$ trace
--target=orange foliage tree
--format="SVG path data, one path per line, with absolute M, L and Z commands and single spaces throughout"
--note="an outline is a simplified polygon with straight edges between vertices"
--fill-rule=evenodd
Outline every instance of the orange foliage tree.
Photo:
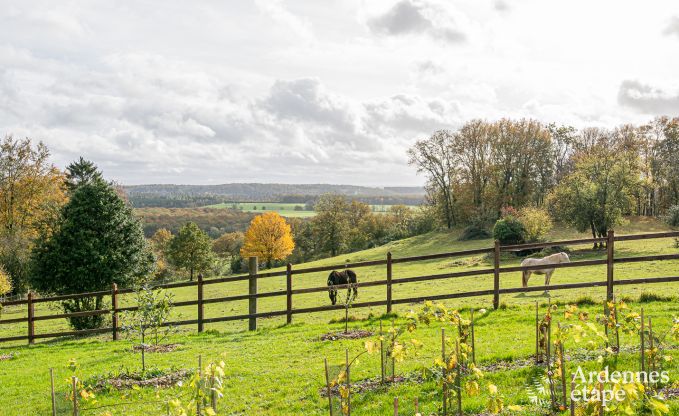
M 274 260 L 282 260 L 291 254 L 295 246 L 291 232 L 291 228 L 284 218 L 274 212 L 267 212 L 254 218 L 245 234 L 244 244 L 240 251 L 242 257 L 256 256 L 266 261 L 268 267 L 271 267 Z

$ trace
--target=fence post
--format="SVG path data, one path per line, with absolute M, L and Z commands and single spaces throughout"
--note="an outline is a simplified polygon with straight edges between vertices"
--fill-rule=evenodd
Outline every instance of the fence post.
M 386 297 L 387 307 L 387 313 L 391 313 L 392 309 L 392 256 L 391 252 L 387 252 L 387 277 L 386 275 L 387 281 L 387 293 Z
M 35 332 L 34 325 L 34 315 L 33 292 L 29 291 L 27 296 L 28 330 L 28 344 L 34 344 L 34 336 Z
M 258 257 L 254 256 L 255 257 L 249 257 L 248 269 L 249 275 L 249 315 L 251 315 L 249 318 L 249 330 L 253 331 L 257 329 L 256 317 L 251 316 L 257 314 L 257 299 L 255 296 L 257 293 L 257 279 L 256 275 L 258 274 Z
M 203 332 L 203 318 L 204 314 L 203 301 L 203 276 L 200 272 L 197 277 L 197 296 L 198 318 L 198 333 Z
M 498 240 L 495 240 L 494 245 L 494 284 L 493 307 L 496 311 L 499 306 L 499 294 L 500 282 L 499 278 L 500 274 L 499 270 L 500 266 L 500 244 Z
M 607 300 L 608 302 L 612 301 L 614 292 L 614 231 L 609 229 L 607 236 Z
M 286 305 L 287 317 L 287 322 L 289 325 L 292 321 L 292 264 L 288 263 L 286 269 L 286 289 L 287 301 Z
M 112 338 L 114 341 L 118 340 L 118 296 L 117 298 L 118 292 L 118 288 L 116 283 L 112 283 L 112 290 L 111 294 L 112 300 L 111 305 L 112 319 Z

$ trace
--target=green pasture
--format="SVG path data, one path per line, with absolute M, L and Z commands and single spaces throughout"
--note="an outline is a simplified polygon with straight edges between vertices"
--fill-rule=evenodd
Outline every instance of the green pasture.
M 322 381 L 322 357 L 338 362 L 346 346 L 358 354 L 364 341 L 319 342 L 317 337 L 331 329 L 337 330 L 341 325 L 327 322 L 343 317 L 343 310 L 293 316 L 293 325 L 285 325 L 285 317 L 258 319 L 258 332 L 247 332 L 247 321 L 205 324 L 209 334 L 198 335 L 194 326 L 182 327 L 173 340 L 182 344 L 182 348 L 174 353 L 149 355 L 151 365 L 166 368 L 173 366 L 195 367 L 196 355 L 217 359 L 224 351 L 228 369 L 228 393 L 223 402 L 224 415 L 324 414 L 324 402 L 317 393 Z M 35 414 L 45 414 L 49 405 L 47 368 L 58 368 L 60 383 L 66 374 L 65 365 L 69 358 L 77 358 L 86 376 L 135 367 L 139 357 L 130 352 L 131 341 L 109 342 L 109 335 L 83 339 L 38 340 L 36 345 L 28 347 L 21 343 L 0 344 L 0 355 L 17 352 L 17 358 L 0 362 L 0 406 L 3 415 L 24 414 L 28 402 Z M 539 291 L 526 294 L 500 296 L 504 309 L 491 312 L 478 323 L 481 361 L 527 357 L 531 353 L 533 332 L 531 308 L 535 301 L 546 303 L 548 296 Z M 486 247 L 492 246 L 492 240 L 458 241 L 460 229 L 449 232 L 437 232 L 393 242 L 385 246 L 292 267 L 311 267 L 383 259 L 390 250 L 394 258 Z M 405 385 L 357 397 L 355 415 L 383 415 L 395 396 L 408 400 L 418 396 L 426 412 L 433 411 L 439 394 L 435 386 L 426 383 L 421 386 Z M 492 289 L 492 275 L 394 285 L 394 299 L 480 290 Z M 616 287 L 616 296 L 637 299 L 643 292 L 653 292 L 673 300 L 644 304 L 661 331 L 668 328 L 672 316 L 679 315 L 679 283 Z M 393 277 L 398 278 L 488 268 L 492 262 L 486 255 L 398 264 L 393 265 Z M 619 264 L 615 266 L 615 279 L 674 276 L 679 273 L 679 261 L 655 261 L 651 262 Z M 674 238 L 616 243 L 616 257 L 677 253 Z M 486 376 L 517 403 L 525 403 L 527 398 L 522 385 L 531 369 L 517 369 Z M 552 284 L 606 280 L 606 266 L 592 266 L 556 270 Z M 432 363 L 438 333 L 435 328 L 421 328 L 416 336 L 428 344 L 421 356 L 400 366 L 405 372 Z M 605 298 L 605 287 L 550 292 L 551 301 L 568 302 L 586 296 L 598 302 Z M 205 305 L 205 318 L 247 314 L 247 300 Z M 206 298 L 247 294 L 247 281 L 204 286 Z M 629 224 L 616 230 L 617 234 L 667 231 L 658 221 L 631 218 Z M 353 308 L 350 314 L 361 320 L 352 326 L 374 328 L 378 323 L 374 318 L 385 313 L 385 307 Z M 293 296 L 293 308 L 304 308 L 329 304 L 326 291 Z M 328 272 L 294 275 L 293 288 L 325 286 Z M 491 296 L 444 301 L 448 306 L 459 308 L 491 308 Z M 572 261 L 605 258 L 605 251 L 593 251 L 590 245 L 568 247 Z M 384 266 L 355 268 L 360 282 L 384 279 L 387 272 Z M 258 280 L 259 292 L 285 291 L 285 277 L 271 277 Z M 66 320 L 36 321 L 36 334 L 69 330 Z M 359 288 L 358 302 L 385 299 L 385 286 Z M 285 309 L 285 296 L 259 299 L 258 312 Z M 356 370 L 355 379 L 376 375 L 376 360 L 366 356 Z M 0 325 L 0 337 L 26 334 L 26 324 Z M 175 301 L 196 299 L 196 287 L 172 289 Z M 153 405 L 132 404 L 125 412 L 116 411 L 112 414 L 153 414 Z M 501 288 L 519 287 L 521 280 L 519 273 L 501 274 Z M 549 237 L 553 240 L 588 237 L 559 227 Z M 3 309 L 2 320 L 26 316 L 25 305 Z M 196 306 L 175 308 L 175 319 L 196 319 Z M 36 316 L 60 313 L 59 304 L 36 304 Z M 99 393 L 98 399 L 102 404 L 121 402 L 122 392 Z M 501 259 L 502 266 L 518 265 L 521 259 L 507 252 Z M 465 402 L 470 412 L 480 411 L 483 401 L 482 397 Z M 394 305 L 394 311 L 401 316 L 418 305 Z M 143 389 L 134 393 L 142 398 L 156 397 L 154 389 Z M 132 304 L 133 295 L 121 296 L 121 306 Z M 542 276 L 534 276 L 529 285 L 542 285 Z M 634 365 L 633 357 L 622 357 L 623 362 Z
M 285 217 L 292 217 L 305 218 L 312 217 L 316 215 L 315 211 L 308 211 L 304 210 L 305 204 L 301 203 L 258 202 L 241 202 L 235 203 L 228 202 L 206 206 L 206 208 L 225 208 L 238 209 L 245 212 L 260 213 L 273 211 Z M 372 213 L 387 213 L 392 205 L 384 204 L 374 204 L 370 206 Z

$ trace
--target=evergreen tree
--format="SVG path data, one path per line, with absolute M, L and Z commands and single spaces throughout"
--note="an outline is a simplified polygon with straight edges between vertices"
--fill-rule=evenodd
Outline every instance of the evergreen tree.
M 131 209 L 117 194 L 113 187 L 101 179 L 98 172 L 91 176 L 92 180 L 80 181 L 73 191 L 69 202 L 64 206 L 57 228 L 51 236 L 39 242 L 33 250 L 33 265 L 30 280 L 32 287 L 46 294 L 69 294 L 108 290 L 114 282 L 122 286 L 130 286 L 151 272 L 153 265 L 153 257 L 146 244 L 140 222 L 134 217 Z M 64 311 L 71 312 L 97 310 L 103 308 L 103 296 L 85 297 L 63 302 Z M 70 318 L 70 324 L 77 329 L 97 328 L 103 325 L 104 315 Z
M 81 156 L 78 160 L 69 164 L 66 169 L 66 181 L 67 187 L 72 193 L 79 185 L 89 184 L 103 180 L 102 176 L 93 162 L 86 160 Z

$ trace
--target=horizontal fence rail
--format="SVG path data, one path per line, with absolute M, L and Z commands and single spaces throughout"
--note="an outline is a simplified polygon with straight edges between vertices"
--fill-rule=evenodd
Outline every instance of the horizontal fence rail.
M 498 308 L 500 295 L 530 292 L 606 287 L 606 299 L 612 299 L 614 286 L 679 282 L 679 276 L 656 277 L 614 280 L 614 268 L 615 264 L 679 260 L 679 254 L 672 254 L 626 257 L 614 257 L 614 242 L 679 237 L 679 231 L 616 236 L 611 230 L 606 237 L 580 239 L 524 244 L 501 245 L 496 241 L 494 247 L 398 258 L 392 258 L 392 253 L 387 253 L 385 260 L 376 260 L 315 267 L 295 268 L 289 263 L 284 271 L 259 272 L 257 258 L 249 258 L 248 274 L 203 280 L 201 274 L 196 281 L 164 283 L 155 287 L 165 289 L 196 287 L 196 300 L 172 302 L 174 306 L 197 306 L 197 319 L 182 320 L 167 322 L 163 326 L 197 326 L 199 332 L 204 330 L 204 324 L 248 320 L 250 329 L 256 329 L 257 319 L 284 316 L 289 324 L 294 315 L 341 310 L 345 308 L 344 304 L 303 307 L 293 307 L 293 295 L 308 294 L 329 291 L 329 286 L 293 288 L 293 276 L 353 268 L 385 266 L 386 279 L 331 286 L 335 290 L 382 286 L 386 288 L 385 300 L 380 300 L 352 303 L 351 308 L 386 306 L 387 312 L 391 312 L 393 305 L 450 299 L 492 296 L 494 308 Z M 138 310 L 138 305 L 119 307 L 119 295 L 135 292 L 130 288 L 119 288 L 114 284 L 111 290 L 46 297 L 36 297 L 30 291 L 25 299 L 20 298 L 3 302 L 2 306 L 26 306 L 26 317 L 0 319 L 0 325 L 27 323 L 27 334 L 0 338 L 0 342 L 27 341 L 31 344 L 38 339 L 111 333 L 114 341 L 120 332 L 119 317 L 121 313 Z M 555 247 L 606 243 L 606 258 L 548 265 L 500 267 L 500 254 L 504 252 L 516 252 Z M 550 269 L 598 266 L 606 265 L 606 279 L 599 281 L 570 283 L 524 287 L 500 288 L 500 274 Z M 492 278 L 494 288 L 481 290 L 393 299 L 393 285 L 467 277 Z M 493 267 L 445 273 L 408 277 L 394 278 L 392 265 L 478 255 L 490 256 Z M 111 305 L 109 309 L 42 315 L 35 315 L 35 304 L 76 299 L 84 297 L 111 298 Z M 111 315 L 111 327 L 48 333 L 35 333 L 35 322 L 52 320 L 105 315 Z M 248 314 L 210 317 L 204 317 L 204 305 L 241 301 L 248 300 Z M 248 281 L 248 293 L 209 298 L 204 298 L 203 289 L 205 285 L 237 282 Z M 286 297 L 285 309 L 265 312 L 257 312 L 257 300 L 263 298 L 282 297 Z M 266 292 L 257 292 L 257 280 L 285 276 L 285 289 Z

